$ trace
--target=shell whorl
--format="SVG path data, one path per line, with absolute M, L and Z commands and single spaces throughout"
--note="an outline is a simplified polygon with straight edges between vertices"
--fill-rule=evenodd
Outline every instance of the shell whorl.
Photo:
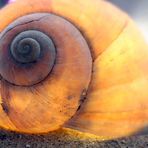
M 12 123 L 24 132 L 39 132 L 39 131 L 44 132 L 42 128 L 45 126 L 38 127 L 38 131 L 33 129 L 33 127 L 40 126 L 33 123 L 33 120 L 37 120 L 37 122 L 47 124 L 51 129 L 50 130 L 56 129 L 74 115 L 80 104 L 82 98 L 82 94 L 86 92 L 90 80 L 92 68 L 92 60 L 89 47 L 86 41 L 81 33 L 74 25 L 63 18 L 53 14 L 47 13 L 35 13 L 33 14 L 25 15 L 17 19 L 9 25 L 5 29 L 1 34 L 0 41 L 0 72 L 3 80 L 2 85 L 2 95 L 3 109 L 7 108 L 7 113 Z M 24 101 L 24 106 L 22 107 L 17 106 L 17 101 Z M 49 115 L 46 120 L 41 114 Z M 34 116 L 41 116 L 37 119 L 31 118 Z M 27 118 L 25 122 L 21 116 Z M 6 94 L 6 90 L 9 95 L 10 100 Z M 76 78 L 81 77 L 81 82 Z M 16 103 L 11 104 L 11 99 Z M 32 113 L 28 110 L 32 107 Z M 29 99 L 25 97 L 25 92 Z M 35 105 L 39 105 L 37 110 Z M 24 107 L 28 104 L 29 100 L 29 106 Z M 53 111 L 55 114 L 51 115 Z M 32 128 L 32 131 L 28 129 Z M 55 108 L 57 108 L 55 112 Z
M 36 84 L 45 79 L 50 72 L 53 67 L 56 57 L 56 50 L 54 45 L 51 39 L 45 34 L 39 31 L 32 30 L 28 30 L 18 33 L 15 37 L 15 33 L 9 41 L 8 35 L 9 36 L 11 35 L 11 31 L 13 32 L 13 29 L 1 36 L 0 45 L 1 50 L 0 55 L 0 72 L 3 78 L 9 82 L 16 85 L 25 86 L 30 86 Z M 46 66 L 43 71 L 40 70 L 40 66 L 38 66 L 42 63 L 43 65 L 46 64 Z

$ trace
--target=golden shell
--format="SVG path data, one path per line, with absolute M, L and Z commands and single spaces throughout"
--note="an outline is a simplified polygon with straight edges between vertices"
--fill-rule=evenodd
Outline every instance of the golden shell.
M 147 126 L 148 116 L 147 108 L 148 108 L 147 100 L 148 80 L 147 76 L 148 72 L 147 64 L 148 62 L 148 46 L 137 28 L 131 19 L 123 12 L 106 1 L 98 0 L 78 0 L 74 1 L 70 0 L 24 0 L 11 3 L 0 11 L 0 20 L 2 20 L 0 26 L 0 69 L 1 79 L 0 92 L 1 96 L 0 100 L 1 104 L 0 109 L 0 126 L 5 129 L 25 133 L 45 133 L 62 128 L 68 128 L 104 137 L 104 139 L 121 137 L 130 135 L 135 133 Z M 27 60 L 20 57 L 15 49 L 27 43 L 33 44 L 33 60 L 27 57 Z

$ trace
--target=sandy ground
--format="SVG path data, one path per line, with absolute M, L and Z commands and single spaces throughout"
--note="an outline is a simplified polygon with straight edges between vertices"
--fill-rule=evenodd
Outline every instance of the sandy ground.
M 34 136 L 32 135 L 26 135 L 14 133 L 12 132 L 0 131 L 0 148 L 148 148 L 148 136 L 134 136 L 126 138 L 122 138 L 122 139 L 101 142 L 97 140 L 84 140 L 74 139 L 72 140 L 70 136 L 67 134 L 59 133 L 61 134 L 50 133 L 52 134 Z

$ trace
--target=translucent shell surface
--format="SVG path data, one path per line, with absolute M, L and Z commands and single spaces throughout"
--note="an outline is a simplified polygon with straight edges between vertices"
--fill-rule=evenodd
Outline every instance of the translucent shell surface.
M 2 78 L 1 81 L 1 102 L 0 125 L 4 128 L 21 132 L 32 133 L 42 133 L 52 131 L 58 129 L 75 114 L 81 102 L 82 96 L 87 90 L 91 75 L 92 67 L 92 60 L 89 47 L 80 32 L 70 23 L 61 17 L 47 13 L 37 13 L 23 16 L 19 18 L 8 26 L 6 29 L 1 32 L 0 49 L 0 70 Z M 18 35 L 19 37 L 17 41 L 22 47 L 27 45 L 31 46 L 32 50 L 38 50 L 32 46 L 32 40 L 35 40 L 40 46 L 41 54 L 36 61 L 24 63 L 20 62 L 22 59 L 18 53 L 14 53 L 19 56 L 13 57 L 13 53 L 10 53 L 11 49 L 11 45 Z M 47 36 L 51 38 L 54 45 L 48 45 L 49 41 L 46 42 L 46 37 L 43 36 Z M 15 49 L 16 50 L 20 50 L 26 61 L 29 57 L 24 56 L 23 48 Z M 24 39 L 28 39 L 26 45 L 21 43 Z M 51 59 L 56 55 L 56 60 Z M 77 78 L 80 77 L 81 81 Z M 57 49 L 53 52 L 55 50 L 53 46 Z M 53 68 L 51 69 L 51 64 Z
M 100 0 L 78 0 L 74 1 L 70 0 L 22 0 L 11 4 L 0 11 L 0 20 L 3 20 L 0 26 L 1 37 L 0 38 L 0 60 L 2 60 L 0 64 L 1 79 L 0 100 L 1 104 L 0 109 L 0 127 L 15 131 L 30 133 L 42 133 L 52 131 L 62 127 L 69 128 L 101 136 L 105 139 L 115 138 L 130 135 L 136 133 L 147 125 L 148 117 L 147 105 L 148 73 L 147 65 L 148 61 L 148 47 L 135 25 L 129 17 L 108 2 Z M 34 66 L 29 69 L 20 68 L 10 61 L 4 62 L 8 55 L 4 51 L 9 50 L 9 45 L 16 35 L 24 31 L 35 30 L 45 33 L 51 40 L 55 48 L 55 61 L 51 70 L 47 64 L 48 58 L 44 58 L 39 61 L 39 65 Z M 14 73 L 8 73 L 8 69 L 3 65 L 9 62 L 15 66 Z M 30 77 L 28 78 L 23 71 L 29 72 Z M 37 77 L 39 73 L 41 77 Z M 13 79 L 17 74 L 17 78 Z

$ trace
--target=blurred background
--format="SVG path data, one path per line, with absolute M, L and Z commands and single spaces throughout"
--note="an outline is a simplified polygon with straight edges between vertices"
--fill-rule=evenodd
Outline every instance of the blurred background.
M 148 43 L 148 0 L 107 0 L 116 5 L 127 12 L 137 23 L 144 35 Z M 8 2 L 12 2 L 16 0 L 0 0 L 0 7 L 1 7 L 5 6 Z
M 0 8 L 7 4 L 9 0 L 0 0 Z
M 143 33 L 148 43 L 148 0 L 107 0 L 113 3 L 119 7 L 123 10 L 127 12 L 136 22 L 139 27 Z

